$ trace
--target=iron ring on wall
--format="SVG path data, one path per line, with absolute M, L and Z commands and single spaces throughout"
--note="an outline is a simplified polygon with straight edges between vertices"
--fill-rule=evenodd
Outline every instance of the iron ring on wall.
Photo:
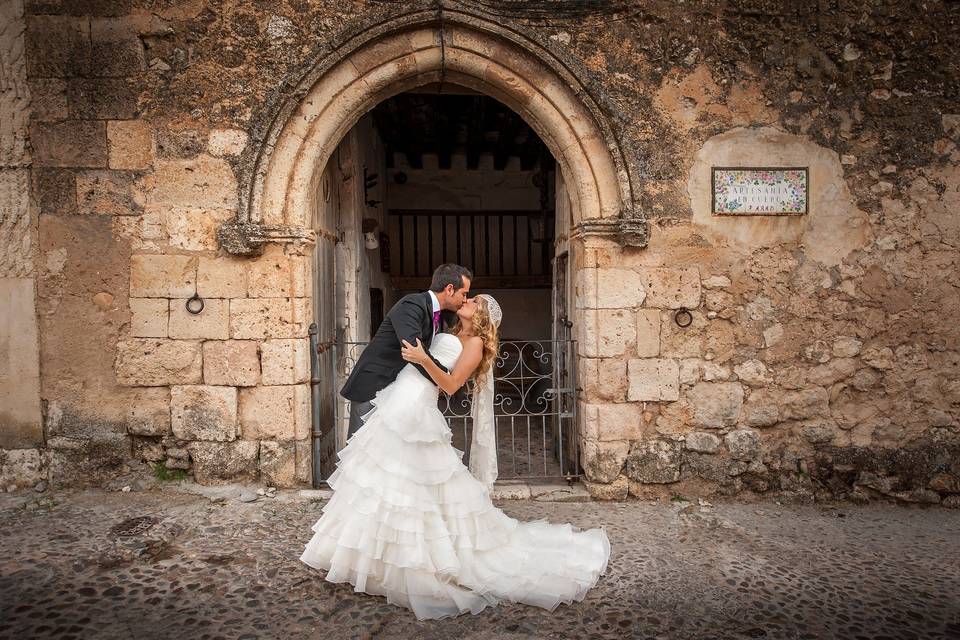
M 195 315 L 201 313 L 204 307 L 204 301 L 196 292 L 193 296 L 186 301 L 186 310 L 190 313 Z
M 674 317 L 675 323 L 682 328 L 685 328 L 691 325 L 693 320 L 692 315 L 688 309 L 684 307 L 681 307 L 675 312 Z

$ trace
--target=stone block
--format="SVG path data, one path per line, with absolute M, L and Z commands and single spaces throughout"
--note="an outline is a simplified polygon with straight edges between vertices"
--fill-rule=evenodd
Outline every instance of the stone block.
M 38 310 L 35 277 L 0 277 L 0 397 L 0 448 L 27 449 L 42 445 L 44 440 L 43 380 L 41 376 L 41 328 L 43 324 L 38 325 Z M 14 224 L 6 225 L 8 220 L 0 223 L 0 270 L 12 266 L 4 261 L 10 255 L 4 253 L 3 241 L 13 239 L 4 235 Z M 0 217 L 11 214 L 0 205 Z M 29 224 L 29 216 L 23 220 L 23 228 Z
M 29 449 L 12 449 L 6 450 L 0 449 L 0 488 L 6 488 L 12 485 L 18 487 L 30 487 L 47 478 L 43 457 L 39 449 L 27 448 Z
M 670 359 L 648 358 L 644 359 L 632 359 L 628 361 L 628 376 L 629 382 L 628 399 L 632 401 L 674 401 L 679 399 L 679 367 L 677 361 Z
M 579 380 L 583 387 L 587 399 L 591 401 L 600 400 L 622 401 L 626 400 L 628 382 L 627 375 L 627 361 L 619 359 L 597 359 L 582 357 L 578 359 L 579 371 Z
M 265 485 L 281 488 L 291 488 L 297 486 L 298 482 L 296 476 L 296 442 L 284 442 L 262 441 L 260 447 L 260 458 L 259 462 L 261 481 Z
M 679 382 L 681 385 L 688 384 L 693 384 L 701 379 L 701 361 L 696 358 L 686 358 L 679 361 Z
M 862 391 L 865 391 L 875 386 L 880 381 L 880 375 L 874 370 L 870 368 L 862 368 L 855 373 L 850 380 L 849 384 L 855 389 Z
M 301 339 L 282 339 L 278 340 L 266 340 L 261 345 L 262 385 L 283 385 L 309 382 L 310 376 L 309 341 Z
M 246 272 L 246 260 L 240 259 L 221 257 L 214 258 L 200 257 L 198 264 L 198 290 L 209 296 L 219 298 L 243 298 L 247 295 Z
M 800 430 L 800 435 L 806 440 L 812 444 L 817 445 L 827 444 L 833 441 L 836 434 L 836 430 L 825 425 L 821 424 L 815 424 L 813 425 L 804 425 Z
M 267 298 L 290 297 L 292 293 L 292 281 L 289 257 L 283 255 L 281 247 L 271 247 L 266 250 L 264 255 L 248 262 L 247 282 L 248 286 L 248 296 L 254 298 Z
M 261 371 L 258 353 L 258 342 L 246 340 L 230 340 L 220 341 L 208 340 L 203 343 L 203 374 L 204 382 L 209 385 L 225 385 L 242 387 L 255 386 L 260 383 L 260 375 Z
M 806 378 L 809 384 L 824 386 L 829 386 L 850 377 L 857 371 L 858 363 L 854 358 L 837 358 L 824 364 L 813 367 L 806 372 Z
M 611 268 L 589 268 L 578 270 L 575 282 L 577 307 L 584 309 L 627 309 L 637 307 L 643 304 L 646 294 L 642 281 L 637 272 L 632 270 Z
M 582 354 L 587 357 L 593 357 L 606 358 L 625 355 L 628 351 L 632 351 L 636 341 L 636 329 L 633 319 L 633 312 L 628 310 L 608 310 L 585 310 L 582 315 L 583 321 Z
M 797 391 L 791 391 L 783 394 L 780 402 L 782 420 L 800 420 L 826 416 L 829 412 L 829 394 L 824 388 L 816 387 Z
M 296 482 L 300 484 L 312 484 L 312 441 L 309 439 L 295 441 L 296 466 L 295 475 Z
M 244 439 L 253 440 L 269 439 L 276 440 L 296 440 L 298 404 L 297 387 L 293 385 L 262 386 L 240 389 L 240 423 Z
M 666 268 L 644 269 L 641 274 L 641 282 L 646 291 L 645 306 L 655 308 L 676 309 L 681 307 L 694 308 L 700 305 L 701 289 L 699 271 L 695 266 L 684 268 Z
M 763 331 L 764 343 L 767 348 L 771 347 L 781 342 L 785 334 L 782 324 L 776 323 Z
M 655 440 L 644 442 L 635 442 L 626 460 L 626 476 L 631 480 L 642 483 L 663 484 L 675 482 L 680 479 L 681 457 L 682 448 L 680 443 L 672 441 Z
M 290 261 L 291 279 L 292 283 L 291 288 L 291 295 L 295 297 L 311 297 L 313 286 L 313 260 L 312 256 L 306 255 L 290 255 Z
M 888 347 L 883 347 L 878 345 L 874 345 L 864 350 L 861 355 L 863 361 L 872 367 L 879 370 L 888 370 L 894 368 L 894 355 L 893 350 Z
M 722 275 L 714 275 L 703 279 L 702 284 L 703 288 L 711 289 L 726 288 L 731 286 L 731 281 L 729 277 Z
M 189 298 L 196 290 L 197 259 L 189 256 L 175 255 L 161 255 L 143 254 L 131 256 L 130 297 L 139 297 Z
M 146 208 L 142 214 L 136 217 L 128 216 L 115 217 L 112 219 L 115 238 L 129 239 L 131 249 L 135 252 L 141 252 L 160 253 L 160 243 L 167 239 L 162 220 L 155 209 Z
M 146 337 L 163 338 L 168 337 L 169 309 L 168 300 L 163 298 L 130 298 L 129 303 L 131 314 L 131 337 Z
M 206 485 L 253 482 L 259 478 L 259 453 L 260 443 L 256 441 L 237 440 L 229 442 L 218 442 L 206 441 L 190 443 L 187 447 L 193 462 L 194 475 L 196 482 Z
M 731 456 L 735 459 L 745 461 L 749 461 L 757 458 L 760 452 L 760 437 L 758 433 L 754 431 L 745 429 L 738 429 L 729 432 L 723 437 Z
M 743 389 L 739 383 L 731 382 L 700 382 L 692 387 L 687 394 L 687 399 L 693 410 L 692 420 L 695 425 L 705 428 L 721 428 L 735 425 L 739 417 L 744 397 Z
M 30 128 L 30 139 L 33 150 L 32 158 L 36 166 L 49 167 L 102 168 L 108 165 L 108 152 L 106 132 L 106 124 L 101 121 L 85 121 L 69 120 L 54 123 L 34 122 Z
M 40 212 L 44 214 L 65 216 L 77 214 L 76 172 L 68 169 L 35 167 L 32 172 L 33 182 L 33 190 L 40 207 Z
M 90 71 L 91 53 L 89 22 L 86 18 L 78 19 L 62 16 L 38 15 L 30 15 L 26 17 L 25 52 L 27 67 L 27 75 L 32 78 L 41 77 L 55 77 L 60 78 L 87 75 Z
M 751 359 L 734 367 L 734 372 L 740 381 L 750 386 L 764 386 L 770 383 L 767 368 L 763 362 L 755 359 Z
M 702 379 L 709 382 L 729 380 L 731 373 L 730 368 L 722 365 L 717 364 L 711 361 L 703 361 L 701 366 L 702 370 Z
M 237 210 L 237 181 L 229 164 L 222 159 L 200 156 L 194 159 L 180 160 L 162 160 L 156 162 L 153 185 L 148 194 L 148 203 L 174 207 Z
M 129 437 L 120 433 L 98 433 L 83 437 L 56 436 L 47 439 L 49 479 L 54 486 L 67 485 L 79 487 L 88 486 L 101 486 L 113 479 L 120 473 L 121 467 L 132 455 L 132 445 Z
M 302 440 L 310 437 L 312 428 L 311 411 L 311 392 L 309 384 L 299 384 L 294 386 L 294 427 L 296 440 Z
M 681 476 L 684 480 L 689 479 L 705 481 L 724 486 L 729 486 L 733 482 L 728 474 L 729 462 L 725 457 L 688 451 L 683 456 Z
M 703 293 L 703 305 L 708 312 L 714 312 L 714 315 L 719 315 L 724 318 L 728 318 L 733 317 L 736 313 L 735 307 L 736 303 L 732 294 L 722 290 L 708 290 Z
M 691 432 L 685 436 L 685 445 L 686 449 L 699 453 L 711 454 L 716 453 L 719 449 L 721 442 L 720 438 L 715 435 L 704 432 Z
M 655 433 L 672 438 L 690 433 L 692 421 L 692 410 L 684 400 L 677 402 L 664 403 L 659 406 L 657 414 L 652 417 Z
M 69 117 L 66 92 L 66 82 L 58 78 L 33 78 L 29 80 L 31 99 L 31 115 L 34 121 L 55 121 L 64 120 Z
M 201 343 L 197 341 L 139 338 L 118 341 L 115 368 L 118 383 L 129 386 L 164 386 L 178 384 L 199 384 L 202 380 L 202 366 Z
M 229 300 L 204 298 L 204 306 L 200 314 L 191 314 L 186 307 L 187 299 L 174 298 L 169 300 L 170 315 L 169 324 L 169 334 L 171 338 L 188 339 L 197 339 L 202 338 L 224 340 L 229 338 Z
M 122 78 L 74 78 L 69 80 L 67 85 L 68 103 L 71 117 L 80 120 L 130 120 L 136 117 L 138 96 L 133 84 Z
M 109 168 L 116 169 L 135 170 L 149 167 L 153 157 L 151 129 L 148 124 L 141 120 L 121 120 L 107 122 L 107 137 L 109 152 Z
M 126 417 L 127 432 L 133 435 L 148 436 L 167 436 L 171 431 L 170 398 L 170 389 L 166 387 L 146 387 L 132 389 L 132 398 L 127 404 Z
M 661 323 L 660 312 L 655 309 L 641 309 L 637 312 L 636 335 L 636 345 L 635 356 L 642 358 L 646 358 L 655 357 L 660 355 L 660 335 Z
M 206 151 L 206 135 L 201 131 L 191 128 L 165 128 L 156 132 L 156 140 L 157 156 L 164 159 L 179 158 L 193 158 Z
M 862 346 L 862 341 L 856 338 L 848 336 L 841 336 L 834 340 L 832 347 L 833 356 L 839 358 L 850 358 L 854 357 L 860 353 Z
M 612 483 L 597 483 L 584 480 L 583 484 L 587 491 L 593 499 L 607 501 L 621 501 L 626 500 L 628 496 L 629 482 L 626 476 L 620 475 Z
M 134 173 L 108 170 L 78 171 L 76 178 L 78 212 L 82 214 L 97 215 L 139 215 L 143 212 L 144 198 L 142 188 L 138 181 L 138 175 Z
M 312 302 L 311 298 L 294 298 L 291 303 L 292 313 L 291 332 L 293 337 L 307 338 L 309 326 L 314 320 Z
M 235 156 L 240 154 L 246 146 L 248 138 L 248 134 L 244 131 L 239 129 L 214 129 L 209 132 L 208 145 L 209 153 L 214 156 Z
M 583 404 L 584 426 L 583 439 L 604 442 L 611 441 L 625 441 L 638 439 L 642 436 L 643 428 L 642 412 L 641 405 L 637 403 L 621 403 L 617 404 Z
M 217 236 L 217 231 L 223 222 L 234 217 L 234 212 L 228 210 L 206 209 L 187 209 L 175 208 L 165 211 L 164 222 L 169 239 L 170 246 L 190 251 L 216 251 L 219 247 Z
M 660 317 L 661 326 L 659 335 L 660 343 L 660 355 L 667 357 L 682 358 L 703 358 L 705 337 L 711 323 L 705 314 L 696 311 L 691 311 L 692 321 L 689 326 L 682 328 L 677 325 L 672 311 L 663 311 Z
M 581 464 L 584 470 L 587 480 L 598 483 L 612 483 L 620 474 L 629 452 L 630 446 L 628 442 L 598 442 L 584 441 L 581 448 Z
M 135 76 L 146 68 L 144 46 L 131 24 L 125 20 L 105 19 L 93 19 L 91 23 L 91 67 L 92 75 L 98 77 L 116 77 Z
M 172 386 L 170 410 L 172 433 L 181 440 L 230 441 L 237 438 L 237 388 L 225 386 L 191 385 L 187 386 Z
M 231 337 L 235 339 L 255 339 L 286 338 L 295 337 L 298 324 L 294 322 L 291 301 L 286 298 L 253 298 L 251 299 L 231 299 L 230 304 L 230 317 Z
M 927 485 L 927 488 L 938 492 L 960 494 L 960 475 L 948 473 L 938 473 L 931 478 Z
M 742 409 L 741 422 L 745 425 L 751 427 L 769 427 L 777 424 L 780 420 L 778 396 L 773 392 L 765 390 L 753 390 L 744 404 Z

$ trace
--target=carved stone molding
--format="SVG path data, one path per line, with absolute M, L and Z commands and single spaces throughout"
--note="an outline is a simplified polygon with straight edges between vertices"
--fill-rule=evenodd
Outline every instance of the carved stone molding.
M 648 245 L 650 232 L 649 222 L 646 218 L 631 216 L 618 217 L 619 227 L 619 241 L 621 245 L 640 248 L 644 248 Z
M 316 240 L 313 230 L 298 227 L 282 226 L 270 226 L 257 223 L 248 223 L 234 221 L 225 222 L 219 229 L 217 235 L 221 247 L 230 254 L 242 256 L 255 256 L 262 254 L 265 244 L 270 243 L 314 244 Z
M 649 221 L 643 217 L 635 216 L 621 216 L 610 218 L 590 219 L 582 221 L 574 228 L 572 236 L 586 238 L 593 236 L 613 240 L 624 246 L 642 248 L 647 246 L 649 239 Z

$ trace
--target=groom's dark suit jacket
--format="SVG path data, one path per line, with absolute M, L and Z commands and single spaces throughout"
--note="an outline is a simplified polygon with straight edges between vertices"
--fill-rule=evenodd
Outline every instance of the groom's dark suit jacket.
M 363 351 L 339 394 L 352 401 L 364 402 L 373 399 L 376 393 L 395 380 L 399 372 L 407 363 L 401 356 L 402 339 L 413 345 L 420 339 L 425 350 L 429 350 L 433 335 L 433 308 L 429 292 L 407 294 L 391 308 L 369 344 Z M 421 373 L 429 379 L 429 375 L 421 365 L 415 364 Z M 440 330 L 443 329 L 444 320 L 442 312 Z M 433 358 L 444 371 L 448 369 Z

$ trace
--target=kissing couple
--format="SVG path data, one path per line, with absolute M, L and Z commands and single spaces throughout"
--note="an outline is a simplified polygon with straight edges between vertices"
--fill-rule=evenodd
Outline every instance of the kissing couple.
M 351 401 L 349 438 L 327 483 L 334 490 L 299 560 L 325 573 L 325 579 L 333 583 L 350 582 L 356 591 L 385 597 L 390 603 L 411 609 L 419 620 L 447 618 L 503 602 L 525 603 L 553 611 L 559 604 L 582 600 L 606 569 L 610 552 L 608 537 L 602 528 L 581 531 L 570 524 L 551 524 L 544 521 L 518 522 L 493 505 L 490 494 L 497 474 L 493 382 L 502 309 L 487 293 L 468 297 L 473 274 L 465 267 L 445 263 L 434 271 L 430 291 L 406 295 L 391 308 L 339 393 Z M 438 407 L 439 390 L 452 395 L 469 380 L 473 380 L 473 434 L 469 470 L 451 441 L 451 429 Z M 454 312 L 457 318 L 448 332 L 441 332 L 441 312 Z

